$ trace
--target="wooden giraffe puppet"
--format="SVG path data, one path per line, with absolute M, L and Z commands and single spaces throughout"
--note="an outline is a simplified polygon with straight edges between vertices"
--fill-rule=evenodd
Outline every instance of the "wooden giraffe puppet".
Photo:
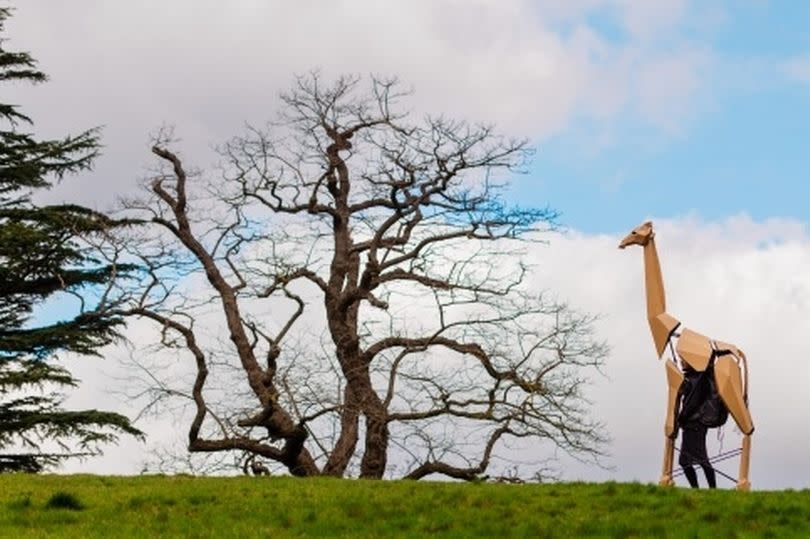
M 714 376 L 718 394 L 743 434 L 737 490 L 750 490 L 749 470 L 751 438 L 754 428 L 747 402 L 748 382 L 748 370 L 745 354 L 733 344 L 713 340 L 689 329 L 681 328 L 681 323 L 667 312 L 662 275 L 656 249 L 652 222 L 648 221 L 637 227 L 620 242 L 619 249 L 632 245 L 643 246 L 644 259 L 647 317 L 659 360 L 668 344 L 673 356 L 665 364 L 667 382 L 669 386 L 667 412 L 664 430 L 665 434 L 665 447 L 660 485 L 673 485 L 673 471 L 674 439 L 677 432 L 676 423 L 678 400 L 678 391 L 684 377 L 678 366 L 677 359 L 699 372 L 704 371 L 714 361 Z

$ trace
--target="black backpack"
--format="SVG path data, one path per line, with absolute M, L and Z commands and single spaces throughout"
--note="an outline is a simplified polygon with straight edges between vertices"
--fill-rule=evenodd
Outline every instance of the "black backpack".
M 708 428 L 715 428 L 724 425 L 728 418 L 728 410 L 718 393 L 714 375 L 714 360 L 712 359 L 705 371 L 699 372 L 692 370 L 685 373 L 685 377 L 680 389 L 682 396 L 681 408 L 678 419 L 679 425 L 684 426 L 690 424 L 698 423 Z
M 729 413 L 725 404 L 722 400 L 717 389 L 714 373 L 714 363 L 713 360 L 704 373 L 708 387 L 707 395 L 705 400 L 700 409 L 700 423 L 709 428 L 715 428 L 724 425 L 727 421 Z

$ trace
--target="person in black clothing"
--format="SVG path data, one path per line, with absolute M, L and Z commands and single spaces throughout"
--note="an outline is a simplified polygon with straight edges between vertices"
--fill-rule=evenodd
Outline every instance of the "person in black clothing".
M 692 488 L 699 488 L 696 472 L 694 466 L 699 465 L 704 471 L 709 488 L 716 488 L 716 476 L 707 454 L 706 444 L 707 428 L 701 420 L 702 409 L 711 394 L 710 378 L 713 374 L 713 369 L 708 369 L 703 372 L 699 372 L 684 364 L 684 380 L 679 389 L 676 410 L 680 409 L 677 415 L 677 425 L 682 431 L 682 439 L 679 462 L 689 483 Z M 676 431 L 672 436 L 678 436 Z

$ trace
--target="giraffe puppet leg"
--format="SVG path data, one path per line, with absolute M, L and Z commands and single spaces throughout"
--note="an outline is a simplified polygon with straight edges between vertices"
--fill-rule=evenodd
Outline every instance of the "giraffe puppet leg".
M 673 474 L 674 452 L 674 439 L 667 436 L 665 439 L 664 455 L 663 460 L 662 474 L 658 484 L 661 486 L 673 486 L 674 484 Z
M 743 435 L 742 451 L 740 459 L 740 466 L 737 489 L 747 491 L 751 485 L 748 477 L 750 462 L 751 434 L 754 430 L 753 422 L 744 396 L 745 392 L 743 385 L 740 367 L 735 359 L 734 354 L 726 354 L 717 358 L 715 364 L 715 379 L 720 396 Z
M 743 436 L 742 451 L 740 459 L 740 465 L 738 479 L 736 489 L 742 491 L 749 491 L 752 486 L 748 477 L 750 460 L 751 438 L 749 434 Z
M 667 411 L 664 430 L 665 438 L 664 455 L 662 469 L 662 473 L 659 484 L 663 486 L 670 486 L 674 485 L 673 475 L 675 423 L 677 394 L 683 380 L 683 376 L 675 365 L 673 361 L 667 361 L 665 365 L 668 388 Z

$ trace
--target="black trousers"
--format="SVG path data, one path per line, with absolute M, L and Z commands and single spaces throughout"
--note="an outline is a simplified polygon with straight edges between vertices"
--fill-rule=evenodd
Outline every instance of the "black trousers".
M 711 465 L 707 453 L 706 444 L 707 428 L 699 424 L 687 425 L 682 428 L 682 439 L 679 462 L 691 487 L 698 488 L 697 475 L 693 466 L 698 465 L 703 469 L 709 488 L 716 488 L 716 479 L 714 470 Z

